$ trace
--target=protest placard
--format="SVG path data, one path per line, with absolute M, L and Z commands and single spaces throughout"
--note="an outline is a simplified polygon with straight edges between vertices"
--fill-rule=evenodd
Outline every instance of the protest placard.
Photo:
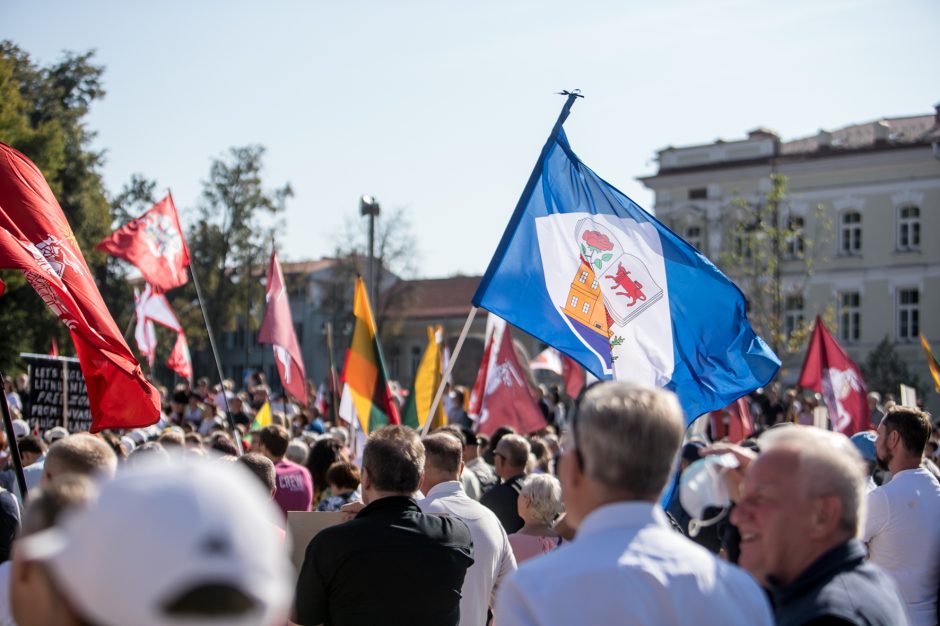
M 89 431 L 91 424 L 91 413 L 86 384 L 77 358 L 24 353 L 19 356 L 27 362 L 30 383 L 28 401 L 28 422 L 43 432 L 57 426 L 63 426 L 71 432 Z

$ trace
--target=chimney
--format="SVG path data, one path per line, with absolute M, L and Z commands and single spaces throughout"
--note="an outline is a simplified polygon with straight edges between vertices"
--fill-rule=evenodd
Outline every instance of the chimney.
M 820 129 L 817 136 L 817 143 L 819 149 L 828 149 L 831 147 L 833 134 L 829 131 L 822 129 Z
M 888 123 L 883 120 L 873 123 L 873 132 L 874 144 L 878 145 L 886 143 L 889 139 L 891 129 Z

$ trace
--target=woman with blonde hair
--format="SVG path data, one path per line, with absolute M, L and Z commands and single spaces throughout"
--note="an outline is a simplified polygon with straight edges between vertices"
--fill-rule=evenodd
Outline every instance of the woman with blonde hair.
M 561 539 L 553 528 L 554 522 L 564 509 L 561 499 L 561 487 L 558 479 L 549 474 L 533 474 L 528 476 L 522 486 L 517 502 L 518 514 L 524 521 L 524 526 L 517 532 L 508 536 L 517 564 L 547 552 L 557 547 Z

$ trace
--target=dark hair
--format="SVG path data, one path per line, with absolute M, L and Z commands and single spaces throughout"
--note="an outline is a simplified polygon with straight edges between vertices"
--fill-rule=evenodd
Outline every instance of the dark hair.
M 467 440 L 461 428 L 452 424 L 448 425 L 442 426 L 434 430 L 432 434 L 443 433 L 451 435 L 458 439 L 462 446 L 467 444 Z
M 43 454 L 46 449 L 40 438 L 34 435 L 27 435 L 18 439 L 17 443 L 20 453 L 24 453 Z
M 448 430 L 440 429 L 437 433 L 426 437 L 421 441 L 424 445 L 427 461 L 437 469 L 450 474 L 457 474 L 462 458 L 462 443 Z
M 410 495 L 417 490 L 422 478 L 425 459 L 424 448 L 417 433 L 408 427 L 396 425 L 384 427 L 376 431 L 370 436 L 363 453 L 362 465 L 377 490 Z
M 168 430 L 159 435 L 158 442 L 161 443 L 164 447 L 173 446 L 183 447 L 185 443 L 185 435 L 174 430 Z
M 929 414 L 916 408 L 896 405 L 888 409 L 881 422 L 885 429 L 886 434 L 893 431 L 898 432 L 901 440 L 908 452 L 915 455 L 923 455 L 926 444 L 930 437 L 931 425 Z
M 342 460 L 342 443 L 332 437 L 324 437 L 316 441 L 312 447 L 306 465 L 311 474 L 314 486 L 318 490 L 323 490 L 327 485 L 327 471 L 336 462 Z
M 282 426 L 272 424 L 262 429 L 259 435 L 260 442 L 268 451 L 274 457 L 280 458 L 285 455 L 290 439 L 290 433 Z
M 218 432 L 211 437 L 210 449 L 214 450 L 226 455 L 234 456 L 238 456 L 238 450 L 236 444 L 228 434 L 224 432 Z
M 339 461 L 332 464 L 326 472 L 326 482 L 341 489 L 346 489 L 355 490 L 360 485 L 360 473 L 358 468 L 355 464 L 344 461 Z
M 270 459 L 259 453 L 247 453 L 238 458 L 238 462 L 242 464 L 258 478 L 268 493 L 274 493 L 276 486 L 276 472 L 274 464 Z

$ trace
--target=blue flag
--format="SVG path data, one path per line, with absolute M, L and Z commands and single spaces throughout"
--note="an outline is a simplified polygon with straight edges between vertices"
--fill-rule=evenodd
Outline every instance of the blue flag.
M 781 364 L 775 353 L 755 333 L 747 320 L 745 298 L 738 288 L 703 255 L 583 164 L 573 152 L 561 127 L 575 98 L 572 94 L 563 109 L 472 302 L 574 358 L 597 378 L 624 380 L 670 389 L 677 394 L 689 422 L 709 411 L 723 408 L 747 393 L 770 382 Z

